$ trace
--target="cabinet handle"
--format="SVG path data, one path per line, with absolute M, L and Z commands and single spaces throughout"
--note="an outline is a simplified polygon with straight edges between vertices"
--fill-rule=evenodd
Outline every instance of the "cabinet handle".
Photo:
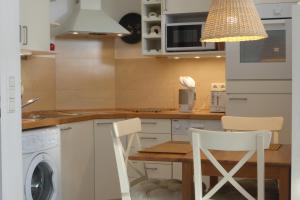
M 72 130 L 72 127 L 65 127 L 67 128 L 62 128 L 59 130 L 64 131 Z
M 159 138 L 155 137 L 140 137 L 141 140 L 157 140 Z
M 23 28 L 25 31 L 25 42 L 24 40 L 23 45 L 28 45 L 28 27 L 27 26 L 23 26 Z
M 22 43 L 22 27 L 23 26 L 19 25 L 19 43 Z
M 245 97 L 232 97 L 230 98 L 229 99 L 229 100 L 233 100 L 242 101 L 246 101 L 249 99 Z
M 157 125 L 157 122 L 142 122 L 143 125 Z
M 164 7 L 163 9 L 166 13 L 167 9 L 167 0 L 163 0 L 164 2 Z
M 99 122 L 95 123 L 99 126 L 102 125 L 112 125 L 114 123 L 110 122 Z
M 158 168 L 154 168 L 153 166 L 153 168 L 149 167 L 144 168 L 147 170 L 156 171 L 158 170 Z
M 201 130 L 205 129 L 204 126 L 198 126 L 200 127 L 194 126 L 190 128 L 198 129 L 202 129 Z

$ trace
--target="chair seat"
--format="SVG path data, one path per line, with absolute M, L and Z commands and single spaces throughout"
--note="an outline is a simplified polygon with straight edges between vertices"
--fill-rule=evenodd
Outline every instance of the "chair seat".
M 149 179 L 147 180 L 142 182 L 132 187 L 130 192 L 131 198 L 133 200 L 180 200 L 182 199 L 181 186 L 181 182 L 178 180 L 165 180 L 153 179 Z
M 212 200 L 229 200 L 227 199 L 234 200 L 245 200 L 247 199 L 241 195 L 230 183 L 226 183 L 211 199 Z M 272 180 L 266 180 L 265 183 L 265 200 L 278 200 L 279 198 L 279 194 L 277 184 L 277 182 Z M 258 196 L 257 195 L 257 184 L 256 180 L 240 180 L 239 183 L 246 190 L 254 197 Z

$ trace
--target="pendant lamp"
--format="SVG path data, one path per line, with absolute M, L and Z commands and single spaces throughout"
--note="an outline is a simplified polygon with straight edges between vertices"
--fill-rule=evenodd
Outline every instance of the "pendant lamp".
M 212 3 L 205 26 L 203 36 L 201 39 L 202 42 L 232 42 L 247 41 L 258 40 L 263 39 L 268 37 L 259 15 L 254 4 L 253 0 L 213 0 Z

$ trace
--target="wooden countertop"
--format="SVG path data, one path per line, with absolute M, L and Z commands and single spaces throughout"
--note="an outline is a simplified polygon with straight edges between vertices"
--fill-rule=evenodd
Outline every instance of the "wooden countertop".
M 99 119 L 107 119 L 130 118 L 136 118 L 134 117 L 153 119 L 187 119 L 210 120 L 220 120 L 224 113 L 211 113 L 207 110 L 196 111 L 192 113 L 181 113 L 175 110 L 164 110 L 160 112 L 138 112 L 127 110 L 119 109 L 121 110 L 65 110 L 45 111 L 27 112 L 23 113 L 22 130 L 51 126 L 68 123 Z M 29 116 L 36 116 L 38 115 L 42 117 L 42 118 L 33 119 Z

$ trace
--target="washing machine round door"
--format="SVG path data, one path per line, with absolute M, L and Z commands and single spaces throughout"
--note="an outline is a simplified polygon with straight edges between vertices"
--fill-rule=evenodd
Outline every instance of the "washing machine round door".
M 25 192 L 26 200 L 55 200 L 57 195 L 57 170 L 56 166 L 50 156 L 46 154 L 38 154 L 32 161 L 28 169 L 25 182 Z

